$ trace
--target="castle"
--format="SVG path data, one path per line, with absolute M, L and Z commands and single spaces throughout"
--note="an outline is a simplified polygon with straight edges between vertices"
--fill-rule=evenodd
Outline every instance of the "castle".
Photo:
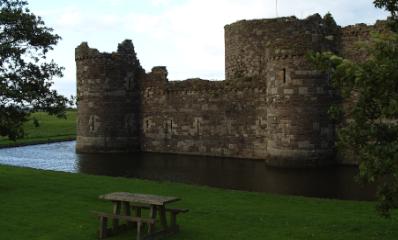
M 244 20 L 225 26 L 225 69 L 226 81 L 212 81 L 197 79 L 190 79 L 183 81 L 168 81 L 166 66 L 155 67 L 148 73 L 141 67 L 131 40 L 126 40 L 119 45 L 116 53 L 102 53 L 89 47 L 87 43 L 83 43 L 76 48 L 78 114 L 76 151 L 81 153 L 114 152 L 124 152 L 137 151 L 263 159 L 271 166 L 316 166 L 336 163 L 334 144 L 334 126 L 327 113 L 330 104 L 337 100 L 335 92 L 330 88 L 328 76 L 315 69 L 307 57 L 309 51 L 334 51 L 347 58 L 356 59 L 360 57 L 354 43 L 367 38 L 378 25 L 370 26 L 360 24 L 343 28 L 336 25 L 332 17 L 315 14 L 303 20 L 292 17 L 270 19 Z

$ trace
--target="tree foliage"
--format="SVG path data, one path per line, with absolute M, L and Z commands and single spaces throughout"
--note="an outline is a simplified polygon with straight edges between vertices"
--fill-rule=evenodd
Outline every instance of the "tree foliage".
M 27 119 L 30 113 L 39 110 L 48 112 L 60 116 L 64 116 L 67 99 L 59 94 L 54 90 L 50 89 L 53 83 L 52 80 L 55 77 L 61 77 L 63 68 L 58 66 L 54 61 L 47 61 L 46 55 L 57 43 L 61 38 L 57 35 L 52 33 L 53 29 L 46 27 L 44 21 L 39 17 L 30 12 L 27 7 L 28 3 L 22 0 L 0 0 L 0 136 L 7 136 L 13 140 L 24 135 L 22 125 Z
M 340 122 L 337 132 L 338 140 L 338 146 L 354 152 L 360 163 L 360 170 L 359 179 L 365 182 L 375 182 L 379 185 L 378 192 L 378 209 L 382 215 L 389 216 L 392 209 L 398 208 L 398 30 L 398 20 L 397 16 L 398 10 L 397 0 L 374 0 L 375 7 L 383 8 L 391 13 L 388 23 L 389 29 L 382 33 L 374 33 L 369 41 L 361 45 L 368 57 L 358 62 L 342 58 L 330 52 L 313 54 L 312 59 L 319 67 L 330 74 L 333 86 L 339 91 L 342 101 L 349 104 L 343 104 L 332 106 L 330 110 L 332 117 Z

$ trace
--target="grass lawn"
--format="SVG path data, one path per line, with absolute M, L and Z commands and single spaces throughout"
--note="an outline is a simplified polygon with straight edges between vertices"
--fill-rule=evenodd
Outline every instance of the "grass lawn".
M 111 212 L 111 203 L 97 199 L 97 195 L 117 191 L 137 192 L 181 197 L 183 200 L 173 205 L 177 207 L 189 208 L 191 212 L 178 216 L 181 232 L 177 235 L 165 239 L 215 239 L 219 240 L 244 239 L 306 239 L 362 239 L 398 239 L 398 212 L 394 212 L 393 219 L 382 219 L 376 215 L 373 203 L 367 202 L 324 200 L 312 198 L 283 196 L 227 190 L 173 183 L 64 173 L 5 166 L 0 166 L 0 240 L 26 239 L 49 240 L 81 240 L 96 239 L 98 221 L 90 212 L 94 210 Z M 133 232 L 108 239 L 120 240 L 135 239 Z
M 0 136 L 0 147 L 13 146 L 33 144 L 75 139 L 76 133 L 76 110 L 72 110 L 67 112 L 67 119 L 58 118 L 53 116 L 49 116 L 47 113 L 39 112 L 32 114 L 31 118 L 36 117 L 40 123 L 40 127 L 35 127 L 32 120 L 29 121 L 24 124 L 25 133 L 25 137 L 16 141 L 16 142 L 8 140 L 8 139 Z

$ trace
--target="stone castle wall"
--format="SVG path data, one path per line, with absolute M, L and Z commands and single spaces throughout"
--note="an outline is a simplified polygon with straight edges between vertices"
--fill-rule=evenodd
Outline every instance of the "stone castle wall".
M 143 100 L 143 123 L 141 144 L 142 142 L 142 151 L 194 154 L 214 156 L 223 156 L 249 158 L 264 158 L 266 154 L 266 108 L 265 97 L 257 98 L 260 94 L 265 96 L 266 86 L 258 87 L 254 81 L 210 81 L 195 79 L 166 82 L 160 87 L 153 86 L 154 79 L 147 79 L 142 92 Z
M 142 151 L 265 159 L 268 164 L 278 166 L 307 166 L 331 164 L 335 163 L 334 152 L 334 126 L 327 116 L 328 106 L 337 99 L 330 86 L 328 77 L 315 70 L 308 60 L 306 55 L 311 51 L 337 51 L 348 56 L 354 56 L 355 50 L 352 40 L 368 36 L 370 27 L 350 27 L 342 29 L 335 24 L 333 18 L 314 15 L 302 21 L 294 17 L 236 22 L 225 27 L 225 65 L 226 81 L 212 81 L 197 79 L 190 79 L 183 81 L 168 81 L 166 67 L 154 67 L 151 72 L 145 73 L 141 67 L 135 53 L 131 41 L 123 42 L 115 54 L 100 53 L 95 49 L 91 49 L 84 43 L 76 49 L 78 93 L 78 122 L 77 151 L 84 152 Z

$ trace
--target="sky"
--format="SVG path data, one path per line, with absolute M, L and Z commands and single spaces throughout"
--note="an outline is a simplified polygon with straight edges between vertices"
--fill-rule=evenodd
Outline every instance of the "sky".
M 204 79 L 220 80 L 224 79 L 224 25 L 243 19 L 249 19 L 270 18 L 295 15 L 299 18 L 304 18 L 315 13 L 325 14 L 331 12 L 337 23 L 342 26 L 358 23 L 372 24 L 378 19 L 385 19 L 388 13 L 373 7 L 372 0 L 83 0 L 28 0 L 30 10 L 35 14 L 42 17 L 48 27 L 52 27 L 62 39 L 49 55 L 60 65 L 65 67 L 64 78 L 56 79 L 53 87 L 65 96 L 76 95 L 76 72 L 74 57 L 74 49 L 82 42 L 88 42 L 89 46 L 97 49 L 102 52 L 109 52 L 116 51 L 117 45 L 125 39 L 132 39 L 134 46 L 142 66 L 149 72 L 153 66 L 167 66 L 170 80 L 180 80 L 196 77 Z

